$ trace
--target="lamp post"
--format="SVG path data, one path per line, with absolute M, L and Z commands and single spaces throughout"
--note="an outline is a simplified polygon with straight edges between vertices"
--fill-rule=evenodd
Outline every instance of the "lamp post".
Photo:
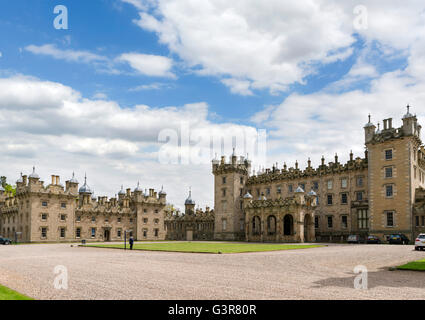
M 131 233 L 133 231 L 131 230 L 125 230 L 124 233 L 124 249 L 126 250 L 127 235 L 127 233 Z

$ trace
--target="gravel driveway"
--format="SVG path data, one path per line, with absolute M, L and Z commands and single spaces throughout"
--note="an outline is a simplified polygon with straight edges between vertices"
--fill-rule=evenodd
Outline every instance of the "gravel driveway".
M 221 255 L 205 254 L 128 251 L 108 249 L 73 247 L 69 244 L 31 244 L 33 245 L 0 246 L 0 283 L 37 299 L 425 299 L 425 273 L 406 271 L 388 271 L 388 266 L 394 266 L 425 257 L 425 252 L 415 252 L 413 246 L 381 245 L 330 245 L 326 247 L 309 249 Z M 353 268 L 358 265 L 365 265 L 368 269 L 368 290 L 353 289 L 354 274 Z M 54 267 L 61 264 L 67 268 L 69 279 L 67 290 L 54 288 Z

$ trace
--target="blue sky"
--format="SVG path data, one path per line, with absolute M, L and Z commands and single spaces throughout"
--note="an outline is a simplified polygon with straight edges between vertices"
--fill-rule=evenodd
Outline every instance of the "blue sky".
M 409 7 L 390 0 L 384 6 L 377 0 L 366 1 L 360 9 L 355 1 L 307 0 L 302 4 L 291 1 L 271 0 L 267 2 L 252 0 L 227 2 L 208 0 L 196 3 L 189 0 L 94 0 L 87 1 L 18 0 L 0 2 L 0 126 L 7 134 L 0 142 L 8 177 L 13 180 L 19 172 L 36 164 L 42 175 L 48 176 L 53 169 L 67 177 L 74 170 L 81 181 L 85 171 L 99 193 L 113 195 L 122 183 L 135 186 L 138 180 L 144 181 L 147 188 L 164 184 L 169 191 L 170 201 L 181 205 L 190 185 L 202 205 L 212 205 L 212 179 L 209 162 L 198 165 L 165 165 L 158 160 L 160 130 L 178 128 L 181 122 L 187 121 L 192 131 L 204 137 L 241 135 L 261 129 L 267 130 L 267 161 L 254 165 L 269 166 L 276 162 L 290 166 L 297 160 L 304 166 L 309 156 L 317 166 L 323 154 L 329 160 L 337 151 L 344 162 L 351 150 L 361 157 L 363 150 L 362 127 L 370 112 L 375 122 L 387 117 L 400 119 L 408 102 L 422 118 L 425 61 L 424 6 L 421 1 L 409 0 Z M 53 26 L 55 5 L 65 5 L 68 10 L 69 30 L 56 30 Z
M 130 4 L 109 0 L 75 1 L 60 1 L 68 8 L 69 30 L 56 30 L 53 26 L 54 15 L 53 10 L 58 1 L 26 1 L 20 0 L 11 2 L 2 2 L 0 16 L 0 37 L 7 40 L 2 47 L 3 58 L 0 62 L 3 70 L 10 70 L 65 84 L 79 91 L 86 97 L 91 97 L 98 93 L 103 93 L 124 107 L 131 107 L 137 104 L 145 104 L 156 107 L 171 106 L 180 106 L 190 102 L 204 101 L 208 103 L 212 112 L 217 114 L 211 120 L 223 121 L 225 119 L 238 123 L 250 123 L 249 118 L 264 106 L 280 104 L 290 92 L 312 93 L 322 89 L 329 84 L 342 78 L 356 62 L 356 57 L 364 42 L 358 37 L 353 44 L 354 54 L 342 61 L 324 65 L 316 64 L 317 72 L 305 77 L 302 83 L 291 84 L 289 91 L 272 94 L 266 89 L 256 90 L 252 96 L 235 95 L 214 76 L 198 76 L 189 69 L 178 66 L 184 63 L 163 44 L 158 43 L 158 37 L 153 33 L 140 28 L 131 21 L 138 18 L 138 10 Z M 171 57 L 176 63 L 174 70 L 178 78 L 172 79 L 131 74 L 131 70 L 127 70 L 128 74 L 114 75 L 103 72 L 90 65 L 54 59 L 48 56 L 35 55 L 23 49 L 29 45 L 38 45 L 53 44 L 59 49 L 89 51 L 112 59 L 124 52 L 134 52 Z M 162 90 L 130 91 L 133 87 L 158 83 L 164 84 Z

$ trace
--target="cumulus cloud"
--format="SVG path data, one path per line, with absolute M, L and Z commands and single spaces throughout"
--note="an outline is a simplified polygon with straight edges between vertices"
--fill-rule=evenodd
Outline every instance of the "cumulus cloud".
M 234 93 L 249 94 L 251 89 L 262 89 L 267 88 L 274 92 L 286 90 L 290 84 L 303 81 L 304 77 L 312 72 L 311 64 L 320 61 L 327 63 L 346 58 L 352 53 L 350 47 L 355 41 L 352 34 L 351 12 L 346 12 L 339 6 L 329 4 L 325 1 L 305 1 L 301 4 L 297 2 L 276 0 L 261 2 L 252 0 L 220 1 L 206 0 L 196 4 L 189 0 L 157 0 L 155 10 L 141 10 L 139 18 L 135 22 L 140 28 L 157 33 L 160 42 L 165 44 L 196 72 L 203 75 L 230 76 L 231 80 L 223 80 L 224 84 L 229 86 Z
M 150 76 L 160 77 L 177 78 L 171 71 L 173 64 L 173 60 L 167 57 L 137 53 L 124 53 L 114 59 L 87 51 L 82 51 L 70 49 L 61 49 L 52 44 L 45 44 L 40 46 L 34 45 L 25 46 L 25 50 L 34 54 L 48 56 L 58 60 L 63 60 L 69 62 L 91 64 L 99 71 L 114 74 L 120 74 L 124 72 L 120 68 L 120 64 L 123 62 L 127 63 L 139 74 Z
M 126 62 L 134 69 L 141 74 L 149 76 L 174 78 L 176 77 L 171 71 L 173 64 L 172 59 L 166 57 L 155 55 L 142 54 L 136 53 L 127 53 L 122 55 L 116 60 Z
M 21 75 L 0 79 L 0 129 L 8 134 L 0 139 L 0 147 L 2 151 L 0 165 L 7 170 L 9 180 L 14 181 L 22 169 L 24 173 L 36 164 L 38 173 L 45 178 L 52 174 L 60 174 L 64 179 L 69 178 L 73 170 L 81 178 L 86 170 L 89 176 L 90 186 L 95 188 L 97 194 L 114 195 L 121 184 L 134 188 L 139 179 L 142 186 L 159 188 L 163 184 L 167 191 L 171 202 L 182 206 L 189 185 L 193 185 L 194 195 L 201 205 L 212 205 L 213 197 L 210 161 L 214 155 L 211 146 L 212 140 L 216 139 L 216 151 L 221 155 L 222 139 L 231 138 L 225 146 L 225 154 L 231 154 L 233 138 L 237 139 L 256 136 L 256 128 L 229 123 L 213 123 L 208 120 L 209 112 L 207 104 L 203 102 L 159 108 L 142 105 L 137 105 L 130 108 L 123 108 L 116 102 L 105 99 L 86 99 L 77 91 L 62 84 Z M 161 152 L 174 161 L 162 161 Z M 168 139 L 177 136 L 177 145 Z

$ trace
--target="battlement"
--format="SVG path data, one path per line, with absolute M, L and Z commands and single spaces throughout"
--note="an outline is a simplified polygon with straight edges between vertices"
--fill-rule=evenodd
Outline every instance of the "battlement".
M 365 144 L 376 144 L 391 140 L 398 139 L 405 137 L 412 137 L 416 139 L 420 146 L 421 142 L 420 135 L 422 126 L 418 123 L 416 115 L 410 114 L 410 107 L 408 104 L 407 108 L 407 112 L 402 118 L 402 126 L 397 128 L 393 127 L 393 118 L 384 119 L 382 129 L 379 122 L 377 127 L 371 122 L 371 118 L 370 114 L 368 123 L 364 126 L 365 134 Z
M 264 169 L 260 172 L 255 173 L 247 180 L 246 186 L 279 181 L 292 180 L 311 177 L 318 177 L 352 171 L 364 170 L 368 168 L 367 152 L 365 152 L 365 158 L 358 157 L 354 159 L 352 151 L 350 154 L 350 160 L 344 164 L 341 164 L 338 160 L 338 156 L 335 155 L 335 162 L 329 162 L 326 166 L 324 156 L 321 160 L 321 165 L 314 169 L 311 165 L 311 159 L 308 160 L 308 166 L 303 170 L 299 169 L 298 164 L 298 160 L 295 164 L 295 168 L 293 167 L 287 168 L 286 162 L 281 170 L 276 167 L 278 166 L 274 166 L 270 169 Z
M 251 161 L 241 155 L 238 159 L 234 152 L 229 158 L 228 162 L 225 156 L 221 156 L 221 160 L 216 159 L 212 160 L 212 171 L 214 175 L 232 172 L 238 172 L 242 174 L 249 175 L 251 168 Z

